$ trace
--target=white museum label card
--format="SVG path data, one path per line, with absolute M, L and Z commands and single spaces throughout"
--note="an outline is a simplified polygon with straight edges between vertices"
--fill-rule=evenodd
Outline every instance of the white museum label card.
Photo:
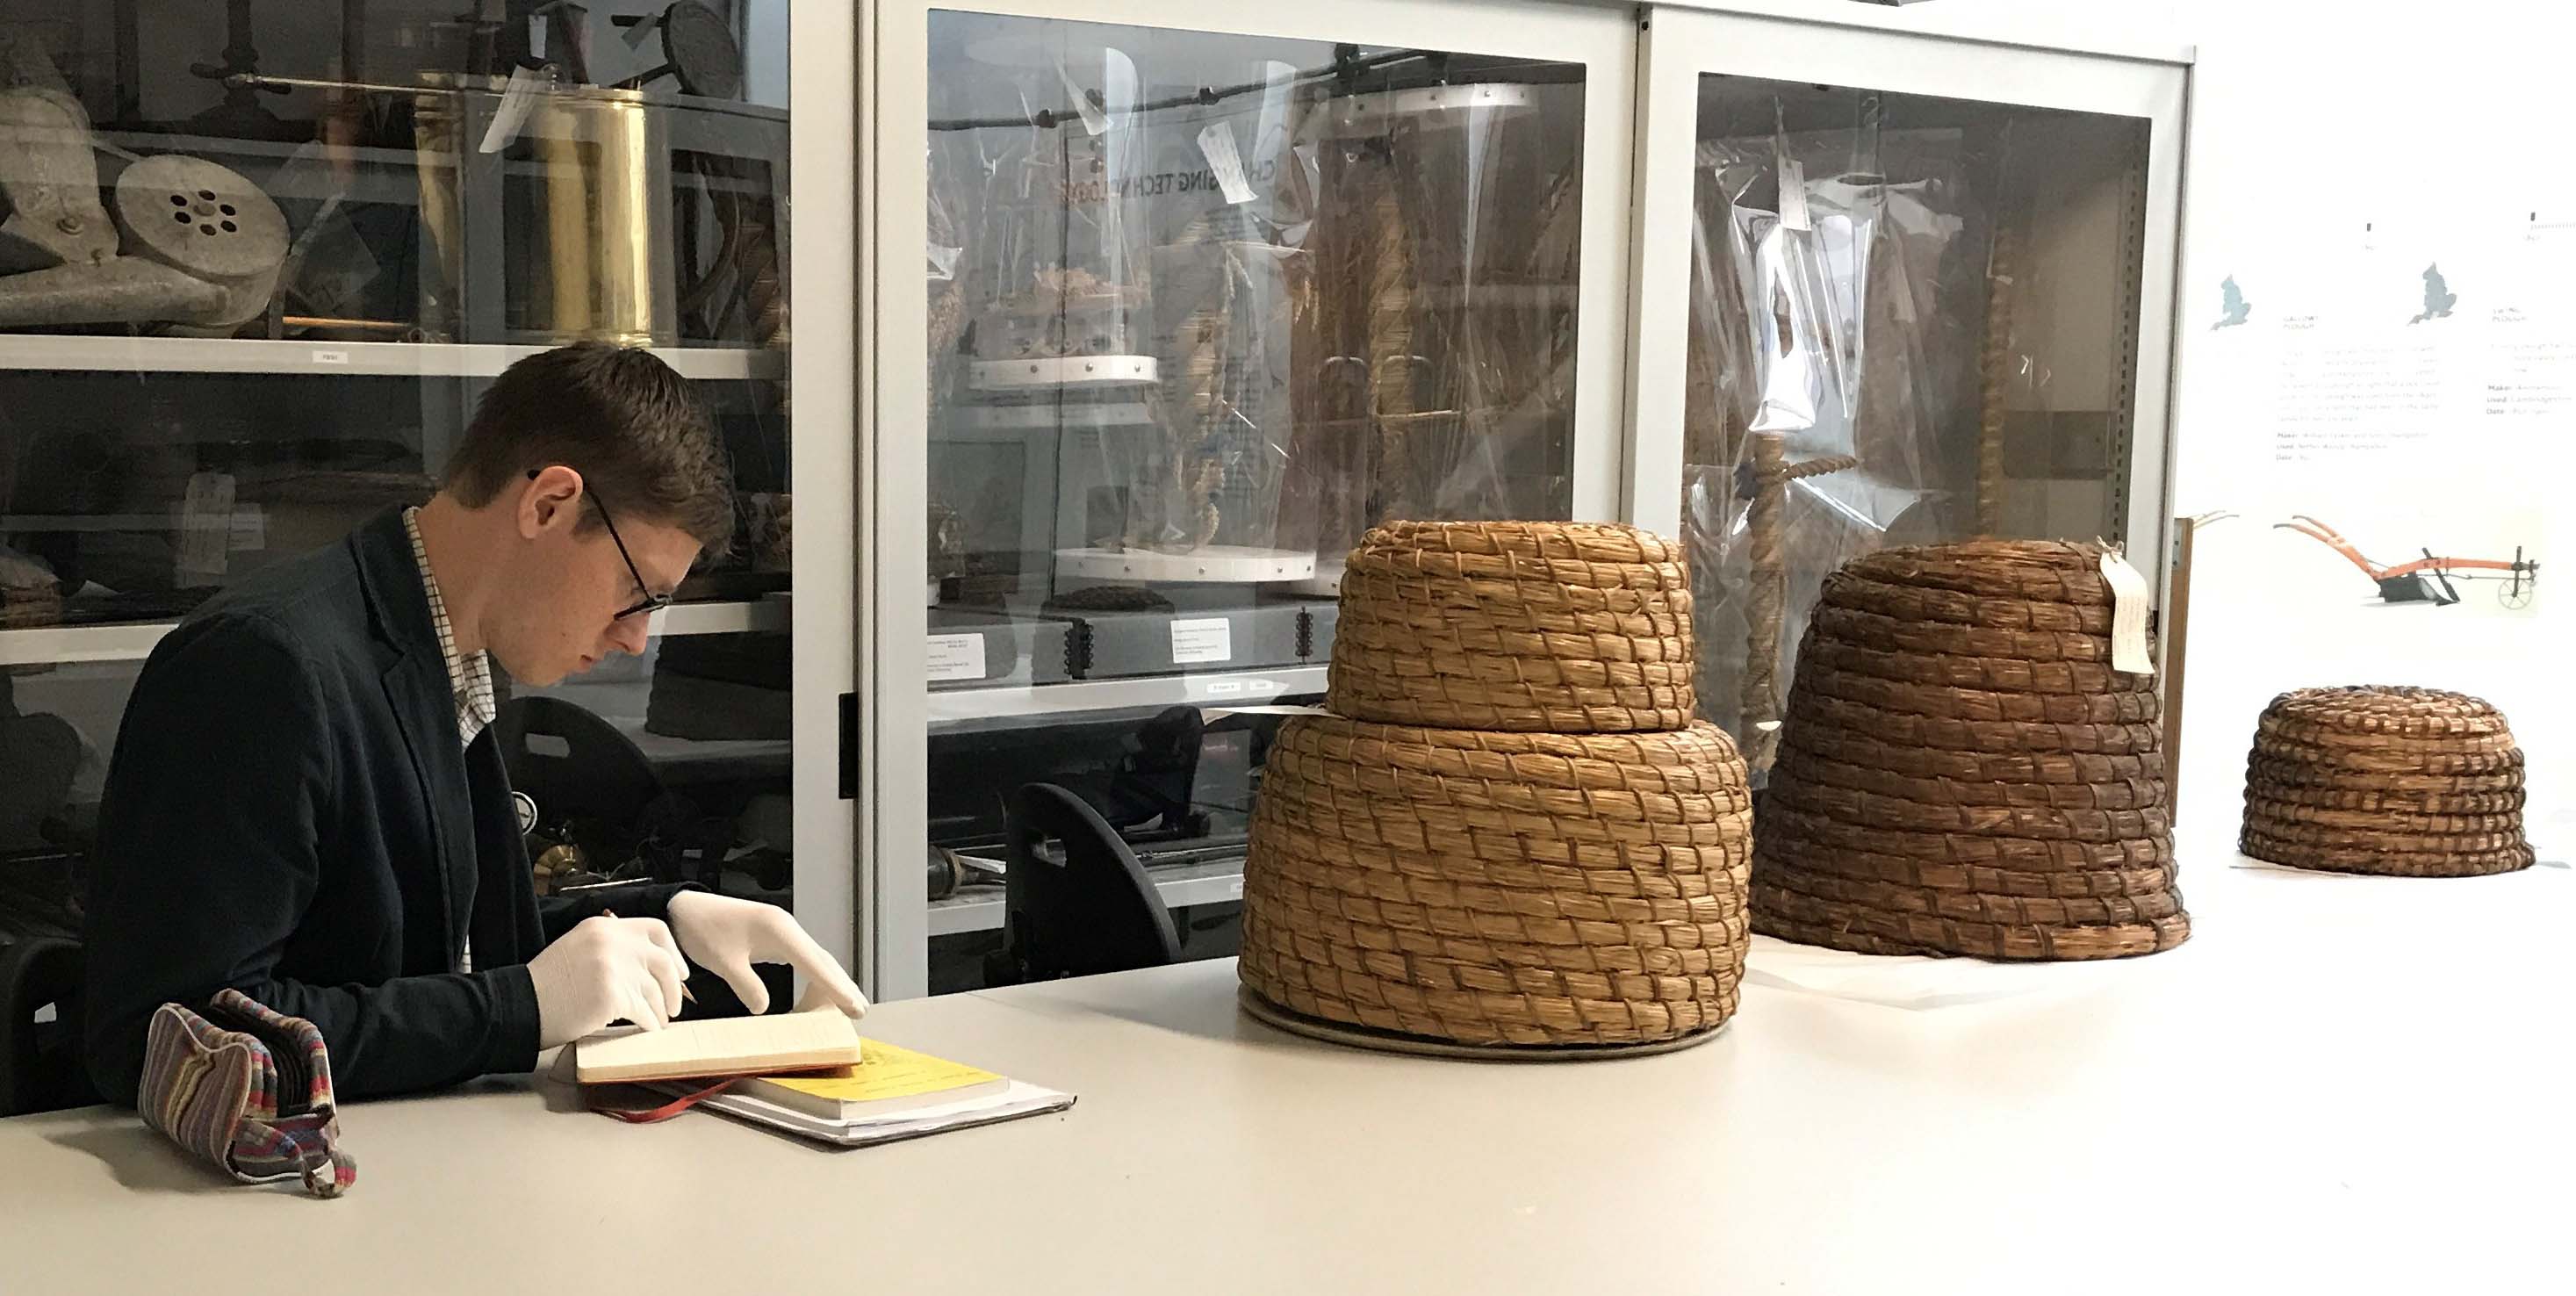
M 987 677 L 985 636 L 978 634 L 930 635 L 927 640 L 925 660 L 928 679 L 932 682 L 977 681 Z
M 1223 663 L 1231 660 L 1231 621 L 1227 617 L 1178 619 L 1170 622 L 1171 654 L 1175 664 Z

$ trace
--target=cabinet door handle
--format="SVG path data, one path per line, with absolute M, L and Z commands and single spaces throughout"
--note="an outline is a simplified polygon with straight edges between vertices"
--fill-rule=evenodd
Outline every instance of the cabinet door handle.
M 838 794 L 840 799 L 851 800 L 855 798 L 857 777 L 857 711 L 855 693 L 838 694 L 839 739 L 838 774 Z

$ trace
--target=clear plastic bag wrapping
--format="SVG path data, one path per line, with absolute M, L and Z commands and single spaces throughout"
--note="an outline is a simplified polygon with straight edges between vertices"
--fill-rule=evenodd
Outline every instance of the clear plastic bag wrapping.
M 1329 99 L 1307 121 L 1317 149 L 1320 202 L 1312 248 L 1320 293 L 1307 322 L 1319 355 L 1311 420 L 1302 419 L 1282 528 L 1297 527 L 1328 561 L 1347 551 L 1370 524 L 1389 518 L 1439 519 L 1560 516 L 1568 501 L 1580 191 L 1579 83 L 1525 84 L 1476 107 L 1414 114 L 1336 114 Z
M 1062 68 L 1019 72 L 1018 98 L 1029 122 L 932 132 L 933 418 L 962 403 L 1082 406 L 1061 424 L 1056 543 L 1185 552 L 1209 545 L 1316 555 L 1329 572 L 1366 527 L 1388 517 L 1558 516 L 1570 502 L 1575 283 L 1580 213 L 1580 81 L 1503 82 L 1503 92 L 1471 101 L 1422 97 L 1422 67 L 1397 60 L 1403 76 L 1346 78 L 1288 61 L 1328 50 L 1245 40 L 1280 57 L 1196 67 L 1128 30 L 1056 23 Z M 1097 354 L 1151 359 L 1154 373 L 1111 424 L 1103 399 L 1071 391 L 975 392 L 969 371 L 984 362 Z M 941 301 L 969 302 L 963 344 L 942 332 Z M 1185 103 L 1174 87 L 1231 81 L 1246 91 Z M 1060 110 L 1076 89 L 1096 111 L 1076 121 Z M 947 501 L 969 514 L 1002 498 Z
M 2072 115 L 2016 112 L 1836 89 L 1735 81 L 1704 102 L 1694 207 L 1683 518 L 1693 561 L 1702 712 L 1737 735 L 1758 770 L 1767 768 L 1799 638 L 1825 577 L 1851 558 L 1888 546 L 1992 534 L 2094 536 L 2116 531 L 2111 494 L 2099 483 L 2059 482 L 2068 473 L 2106 478 L 2109 454 L 2069 453 L 2069 441 L 2125 426 L 2125 376 L 2134 366 L 2134 327 L 2122 333 L 2119 268 L 2100 229 L 2135 228 L 2132 157 L 2069 164 L 2077 149 L 2134 141 L 2124 127 L 2103 135 Z M 2059 367 L 2070 362 L 2089 378 L 2056 390 Z

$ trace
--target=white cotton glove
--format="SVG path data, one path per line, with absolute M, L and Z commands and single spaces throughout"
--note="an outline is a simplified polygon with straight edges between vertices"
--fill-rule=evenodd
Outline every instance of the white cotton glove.
M 682 1008 L 682 982 L 689 973 L 670 928 L 658 919 L 625 919 L 603 915 L 586 919 L 538 953 L 527 965 L 540 1012 L 540 1048 L 553 1048 L 590 1034 L 623 1019 L 650 1030 L 664 1027 Z
M 784 963 L 804 974 L 809 988 L 799 1009 L 831 1005 L 854 1017 L 864 1015 L 869 1003 L 841 967 L 784 910 L 776 906 L 689 890 L 673 897 L 666 908 L 669 924 L 685 955 L 722 976 L 752 1013 L 765 1013 L 770 1007 L 769 991 L 752 969 L 753 963 Z

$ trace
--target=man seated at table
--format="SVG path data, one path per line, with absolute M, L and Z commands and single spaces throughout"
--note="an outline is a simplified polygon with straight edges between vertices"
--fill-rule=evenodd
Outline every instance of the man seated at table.
M 199 1006 L 226 986 L 321 1028 L 339 1094 L 353 1097 L 421 1089 L 532 1067 L 538 1052 L 622 1020 L 658 1028 L 680 1012 L 688 959 L 717 972 L 756 1013 L 769 1005 L 753 962 L 788 963 L 810 980 L 813 997 L 858 1015 L 866 1003 L 843 970 L 780 909 L 682 887 L 612 888 L 608 897 L 538 899 L 495 733 L 494 669 L 523 684 L 550 685 L 615 653 L 645 651 L 649 621 L 702 552 L 728 540 L 734 512 L 718 439 L 684 380 L 651 353 L 583 343 L 516 362 L 490 387 L 430 502 L 375 518 L 338 543 L 256 573 L 204 605 L 159 642 L 135 684 L 112 757 L 86 900 L 86 1050 L 92 1077 L 110 1101 L 135 1101 L 150 1015 L 166 1000 Z

